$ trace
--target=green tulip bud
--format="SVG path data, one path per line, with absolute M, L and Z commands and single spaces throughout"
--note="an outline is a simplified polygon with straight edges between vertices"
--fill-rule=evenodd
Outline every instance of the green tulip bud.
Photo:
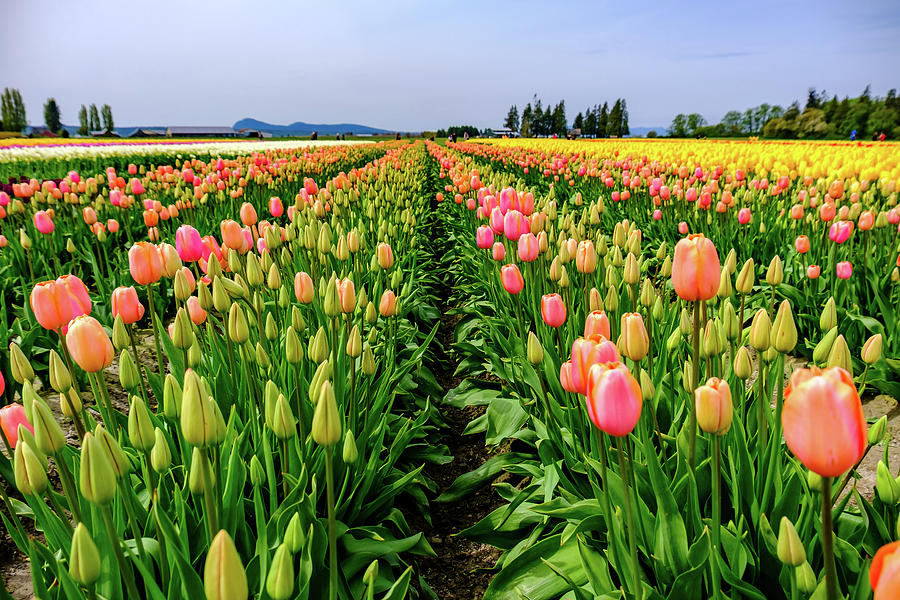
M 240 256 L 237 252 L 229 251 L 227 254 L 227 262 L 229 270 L 235 273 L 243 273 L 243 265 L 241 261 Z M 248 254 L 248 262 L 250 256 Z
M 192 295 L 191 285 L 185 273 L 181 268 L 175 273 L 174 282 L 174 295 L 177 301 L 184 302 Z
M 99 578 L 101 570 L 101 562 L 98 550 L 83 522 L 79 522 L 75 527 L 70 549 L 69 574 L 76 583 L 86 587 L 92 586 Z
M 344 440 L 342 456 L 344 463 L 349 465 L 355 463 L 358 458 L 358 451 L 354 436 L 352 432 L 348 430 L 344 436 Z
M 682 335 L 686 336 L 692 333 L 693 326 L 693 322 L 689 311 L 685 308 L 683 308 L 680 313 L 679 320 L 679 330 Z
M 272 420 L 272 424 L 271 428 L 275 436 L 279 439 L 284 440 L 289 439 L 296 435 L 296 420 L 288 402 L 284 395 L 279 394 L 275 403 Z
M 150 459 L 152 468 L 158 473 L 162 473 L 168 470 L 171 464 L 171 451 L 160 428 L 155 428 L 154 433 L 154 443 L 150 453 Z
M 200 363 L 201 359 L 201 350 L 200 346 L 197 341 L 195 336 L 193 344 L 188 348 L 187 355 L 187 367 L 192 369 L 197 367 Z
M 112 340 L 114 348 L 119 351 L 129 347 L 130 343 L 130 336 L 122 318 L 121 315 L 117 315 L 114 320 Z
M 528 361 L 533 365 L 539 365 L 543 360 L 544 349 L 534 332 L 530 331 L 527 338 L 526 352 Z
M 655 387 L 651 378 L 647 371 L 641 368 L 640 377 L 640 384 L 642 396 L 642 400 L 646 402 L 650 401 L 655 397 L 656 391 Z
M 693 394 L 696 387 L 693 375 L 692 361 L 688 359 L 684 361 L 682 379 L 683 387 L 688 394 Z
M 60 409 L 63 415 L 69 418 L 73 418 L 82 412 L 83 406 L 80 396 L 75 391 L 73 387 L 70 387 L 66 393 L 60 393 Z
M 180 418 L 183 438 L 191 445 L 197 447 L 204 447 L 212 442 L 215 436 L 215 427 L 214 416 L 211 412 L 211 408 L 203 395 L 199 378 L 194 371 L 188 369 L 185 373 L 182 406 Z
M 776 286 L 781 284 L 783 280 L 783 265 L 780 258 L 777 254 L 771 261 L 766 274 L 766 283 L 772 286 Z
M 33 408 L 34 403 L 42 401 L 40 397 L 35 392 L 32 383 L 27 380 L 23 383 L 22 394 L 21 392 L 24 410 L 27 420 L 31 423 L 34 421 Z
M 120 383 L 125 390 L 130 392 L 136 389 L 140 383 L 140 375 L 133 359 L 129 351 L 125 349 L 121 351 L 119 359 L 119 379 Z
M 278 326 L 271 312 L 266 313 L 265 325 L 264 330 L 266 339 L 271 341 L 277 338 L 278 334 Z
M 755 266 L 752 258 L 746 261 L 738 275 L 735 285 L 735 289 L 742 295 L 746 295 L 751 293 L 755 282 Z
M 852 361 L 849 348 L 843 335 L 838 335 L 832 347 L 828 357 L 827 366 L 830 367 L 837 366 L 846 370 L 852 377 L 853 373 Z
M 797 567 L 806 562 L 806 551 L 792 522 L 786 517 L 781 518 L 777 546 L 777 555 L 779 559 L 783 564 Z
M 341 420 L 339 416 L 335 395 L 330 381 L 322 381 L 312 421 L 311 432 L 313 438 L 316 443 L 326 446 L 332 446 L 341 440 Z
M 220 530 L 211 543 L 204 567 L 204 585 L 206 600 L 247 600 L 249 592 L 245 569 L 232 539 L 225 530 Z
M 212 492 L 212 489 L 207 490 L 207 478 L 210 486 L 215 486 L 215 474 L 212 470 L 206 455 L 200 448 L 194 447 L 192 452 L 192 456 L 188 482 L 190 491 L 193 495 L 203 496 L 207 491 Z
M 64 433 L 58 423 L 53 416 L 50 409 L 43 400 L 38 400 L 33 403 L 33 418 L 34 436 L 37 447 L 40 451 L 46 455 L 56 456 L 59 451 L 66 446 L 66 441 Z
M 28 443 L 18 443 L 15 448 L 14 455 L 14 474 L 16 487 L 24 496 L 35 495 L 41 495 L 47 488 L 49 484 L 45 467 L 34 448 Z M 25 428 L 20 425 L 20 430 Z
M 769 348 L 771 337 L 771 321 L 766 310 L 761 308 L 755 314 L 752 321 L 750 331 L 750 343 L 757 351 L 762 352 Z
M 871 365 L 877 362 L 882 357 L 883 337 L 881 333 L 871 336 L 865 343 L 861 352 L 861 358 L 867 365 Z
M 354 325 L 350 333 L 346 346 L 346 352 L 349 357 L 356 358 L 362 354 L 362 343 L 361 334 L 358 325 Z
M 886 430 L 887 416 L 884 415 L 876 421 L 869 429 L 868 434 L 868 445 L 875 445 L 882 442 L 885 438 Z
M 230 307 L 232 303 L 225 289 L 224 279 L 221 276 L 213 277 L 212 290 L 212 302 L 215 310 L 220 313 L 225 313 Z M 214 264 L 217 262 L 212 260 L 210 264 Z
M 215 308 L 212 294 L 208 283 L 204 281 L 200 281 L 197 285 L 197 293 L 199 304 L 204 310 L 209 311 Z
M 154 429 L 149 412 L 142 398 L 133 395 L 128 418 L 128 428 L 129 440 L 132 446 L 139 450 L 146 452 L 150 450 L 154 445 L 155 441 L 154 434 Z
M 369 344 L 365 344 L 362 361 L 362 370 L 365 375 L 371 376 L 376 371 L 376 365 L 373 353 Z
M 50 349 L 49 372 L 51 385 L 56 392 L 63 393 L 67 392 L 71 386 L 71 374 L 61 357 L 57 354 L 55 350 Z
M 730 275 L 734 274 L 736 270 L 736 252 L 733 247 L 729 252 L 723 264 L 723 269 L 727 270 Z
M 21 247 L 27 252 L 31 250 L 33 246 L 33 242 L 32 241 L 25 231 L 25 230 L 20 228 L 19 233 L 19 239 Z
M 377 311 L 374 303 L 369 303 L 365 310 L 365 319 L 366 323 L 371 324 L 375 323 L 377 321 L 378 317 Z
M 286 544 L 282 543 L 275 552 L 269 572 L 266 579 L 266 590 L 270 598 L 274 600 L 286 600 L 291 597 L 294 585 L 294 575 L 293 558 Z
M 92 432 L 87 432 L 82 442 L 80 467 L 79 472 L 79 489 L 82 495 L 92 504 L 99 507 L 109 504 L 113 499 L 116 489 L 116 474 L 106 451 L 101 447 L 101 443 Z
M 744 380 L 748 379 L 752 372 L 752 361 L 749 352 L 745 346 L 741 346 L 736 353 L 733 367 L 736 376 L 741 379 Z
M 670 352 L 674 351 L 678 348 L 682 341 L 683 337 L 680 329 L 675 329 L 670 335 L 667 339 L 666 343 L 666 347 Z
M 169 419 L 173 420 L 179 418 L 181 414 L 182 402 L 182 389 L 178 382 L 171 373 L 167 373 L 164 383 L 163 406 L 164 415 Z
M 263 485 L 267 479 L 264 467 L 259 459 L 256 455 L 253 455 L 250 462 L 250 477 L 252 485 L 257 486 Z
M 256 342 L 255 355 L 256 362 L 259 367 L 264 370 L 268 369 L 271 363 L 268 355 L 263 347 L 260 342 Z
M 783 300 L 778 309 L 771 331 L 771 344 L 778 352 L 785 353 L 792 352 L 797 343 L 798 334 L 789 300 Z
M 821 476 L 816 473 L 812 471 L 808 471 L 807 476 L 807 483 L 811 491 L 816 492 L 821 492 L 823 484 Z
M 293 326 L 289 326 L 286 331 L 285 340 L 285 355 L 288 363 L 296 365 L 303 359 L 304 355 L 303 347 Z
M 304 319 L 300 310 L 297 306 L 293 306 L 291 313 L 291 325 L 297 333 L 304 331 L 306 328 L 306 324 Z
M 729 271 L 727 269 L 723 268 L 720 275 L 720 284 L 717 293 L 718 298 L 728 298 L 734 293 Z
M 232 342 L 236 344 L 243 344 L 249 339 L 249 328 L 246 316 L 242 308 L 235 302 L 233 302 L 229 311 L 228 318 L 228 335 Z
M 806 594 L 812 594 L 818 588 L 818 580 L 811 566 L 808 562 L 804 562 L 801 566 L 797 567 L 795 573 L 798 590 Z
M 900 496 L 900 485 L 890 473 L 883 461 L 879 460 L 876 471 L 876 483 L 875 488 L 879 498 L 883 503 L 889 506 L 896 505 Z
M 306 538 L 303 530 L 299 513 L 295 512 L 287 526 L 284 537 L 284 542 L 287 546 L 289 551 L 293 554 L 300 552 L 305 544 Z
M 192 323 L 184 307 L 180 307 L 177 311 L 172 332 L 172 342 L 175 347 L 181 349 L 186 349 L 193 345 L 195 340 Z
M 321 325 L 314 338 L 311 338 L 308 355 L 315 363 L 320 363 L 328 357 L 329 353 L 329 348 L 326 331 Z
M 131 472 L 132 465 L 128 457 L 122 449 L 117 440 L 107 431 L 103 425 L 99 425 L 94 431 L 96 440 L 99 442 L 99 447 L 105 452 L 114 471 L 117 477 L 123 477 Z
M 264 275 L 257 257 L 255 253 L 249 252 L 247 255 L 247 268 L 246 272 L 248 284 L 252 287 L 258 287 L 262 285 L 264 281 Z
M 823 331 L 829 331 L 837 325 L 837 314 L 835 301 L 833 297 L 829 297 L 824 307 L 820 316 L 819 323 L 820 329 Z
M 813 361 L 817 364 L 822 364 L 826 362 L 831 352 L 833 346 L 839 334 L 836 326 L 831 328 L 815 347 L 813 353 Z
M 32 382 L 35 378 L 33 369 L 19 346 L 15 342 L 11 342 L 9 347 L 10 353 L 10 361 L 11 373 L 15 381 L 20 384 L 24 384 L 25 381 Z

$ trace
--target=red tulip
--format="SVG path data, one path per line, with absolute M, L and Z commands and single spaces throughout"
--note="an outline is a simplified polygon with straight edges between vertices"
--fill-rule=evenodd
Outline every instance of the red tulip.
M 284 210 L 283 204 L 280 198 L 276 197 L 271 197 L 269 203 L 269 208 L 270 214 L 274 217 L 279 217 L 283 214 Z
M 782 419 L 785 440 L 789 448 L 806 467 L 824 477 L 837 477 L 851 468 L 863 455 L 867 443 L 866 423 L 858 394 L 850 374 L 837 366 L 823 370 L 814 367 L 795 370 L 786 389 Z
M 745 225 L 749 223 L 751 219 L 751 212 L 749 208 L 745 207 L 740 209 L 738 213 L 738 220 L 739 224 Z
M 642 394 L 639 384 L 626 366 L 620 362 L 611 362 L 594 365 L 590 368 L 586 400 L 588 413 L 593 424 L 599 429 L 612 436 L 621 437 L 629 434 L 634 428 L 640 416 L 642 407 Z

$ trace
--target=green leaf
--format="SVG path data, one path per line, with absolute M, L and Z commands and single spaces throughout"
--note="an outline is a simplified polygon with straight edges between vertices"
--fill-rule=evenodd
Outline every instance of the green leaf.
M 447 503 L 456 501 L 472 493 L 498 476 L 506 467 L 517 463 L 528 457 L 518 453 L 504 453 L 491 458 L 474 470 L 459 476 L 445 491 L 436 498 L 435 502 Z
M 560 546 L 560 535 L 554 535 L 539 542 L 518 555 L 514 560 L 505 564 L 489 585 L 484 596 L 484 600 L 519 600 L 523 597 L 533 600 L 554 600 L 569 590 L 571 586 L 559 577 L 544 561 L 550 561 L 560 571 L 568 574 L 573 582 L 579 586 L 587 583 L 588 579 L 582 567 L 581 558 L 577 544 L 573 542 Z

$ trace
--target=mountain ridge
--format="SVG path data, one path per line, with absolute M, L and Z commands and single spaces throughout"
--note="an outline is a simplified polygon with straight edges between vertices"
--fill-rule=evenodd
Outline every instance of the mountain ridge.
M 391 131 L 364 125 L 351 123 L 322 124 L 306 123 L 299 120 L 288 125 L 277 125 L 249 117 L 241 119 L 234 123 L 234 129 L 254 129 L 275 135 L 308 135 L 315 131 L 320 135 L 332 135 L 345 133 L 362 134 L 378 134 L 391 133 Z

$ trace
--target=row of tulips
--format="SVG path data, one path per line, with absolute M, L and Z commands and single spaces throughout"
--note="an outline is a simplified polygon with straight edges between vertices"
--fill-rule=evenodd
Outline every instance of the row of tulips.
M 466 432 L 483 433 L 489 446 L 511 441 L 511 449 L 455 483 L 439 500 L 458 499 L 505 470 L 514 480 L 494 486 L 506 503 L 462 534 L 504 550 L 485 598 L 770 598 L 891 598 L 898 593 L 898 466 L 887 464 L 886 418 L 867 424 L 859 395 L 867 384 L 890 390 L 896 365 L 882 355 L 897 344 L 895 314 L 862 313 L 859 288 L 821 286 L 800 274 L 804 258 L 754 234 L 738 242 L 731 223 L 681 199 L 658 204 L 670 225 L 654 218 L 653 184 L 628 187 L 630 156 L 604 160 L 611 181 L 598 177 L 604 193 L 584 181 L 567 187 L 545 174 L 532 178 L 516 160 L 563 160 L 509 144 L 498 152 L 461 145 L 449 150 L 430 143 L 449 258 L 461 289 L 456 348 L 466 380 L 445 398 L 450 404 L 487 406 Z M 788 233 L 793 224 L 780 222 L 780 198 L 741 191 L 764 231 Z M 875 447 L 884 447 L 874 498 L 864 496 L 856 487 L 858 465 Z M 847 260 L 864 264 L 870 254 L 891 253 L 871 240 L 839 249 Z M 880 219 L 888 217 L 894 200 L 886 185 L 865 197 Z M 812 239 L 821 239 L 828 226 L 811 219 L 792 226 Z M 890 268 L 879 265 L 876 293 L 885 296 Z M 787 198 L 812 184 L 789 179 L 782 192 Z M 689 178 L 667 164 L 655 176 Z M 828 186 L 833 203 L 842 209 L 836 186 Z M 658 165 L 650 155 L 636 171 Z M 740 180 L 757 175 L 748 168 Z
M 237 211 L 228 198 L 180 211 L 187 218 L 152 242 L 152 227 L 143 229 L 142 239 L 108 254 L 108 280 L 61 273 L 42 255 L 30 273 L 20 261 L 7 263 L 28 286 L 27 307 L 16 306 L 7 362 L 11 379 L 0 382 L 16 401 L 0 410 L 2 519 L 13 541 L 29 560 L 36 598 L 207 598 L 211 600 L 258 598 L 405 598 L 428 586 L 414 583 L 411 556 L 434 553 L 420 532 L 413 531 L 395 502 L 403 494 L 407 508 L 427 510 L 425 462 L 446 463 L 447 449 L 428 441 L 436 428 L 433 378 L 424 362 L 436 328 L 426 288 L 433 280 L 426 231 L 417 221 L 430 198 L 423 144 L 373 149 L 359 156 L 381 155 L 346 173 L 331 170 L 328 151 L 302 160 L 332 174 L 327 181 L 289 161 L 259 155 L 237 158 L 237 164 L 261 168 L 271 158 L 278 162 L 255 175 Z M 184 183 L 187 171 L 223 172 L 227 164 L 181 165 L 177 182 L 168 181 L 166 168 L 154 168 L 143 193 L 156 204 Z M 118 211 L 99 199 L 84 207 L 84 219 L 63 221 L 73 237 L 86 236 L 96 213 Z M 46 343 L 46 369 L 33 351 L 39 335 Z M 149 360 L 142 360 L 143 335 L 150 340 Z M 21 250 L 39 255 L 53 248 L 49 245 Z M 66 266 L 84 267 L 76 252 Z M 272 201 L 253 205 L 266 189 Z M 272 219 L 255 218 L 266 206 Z

